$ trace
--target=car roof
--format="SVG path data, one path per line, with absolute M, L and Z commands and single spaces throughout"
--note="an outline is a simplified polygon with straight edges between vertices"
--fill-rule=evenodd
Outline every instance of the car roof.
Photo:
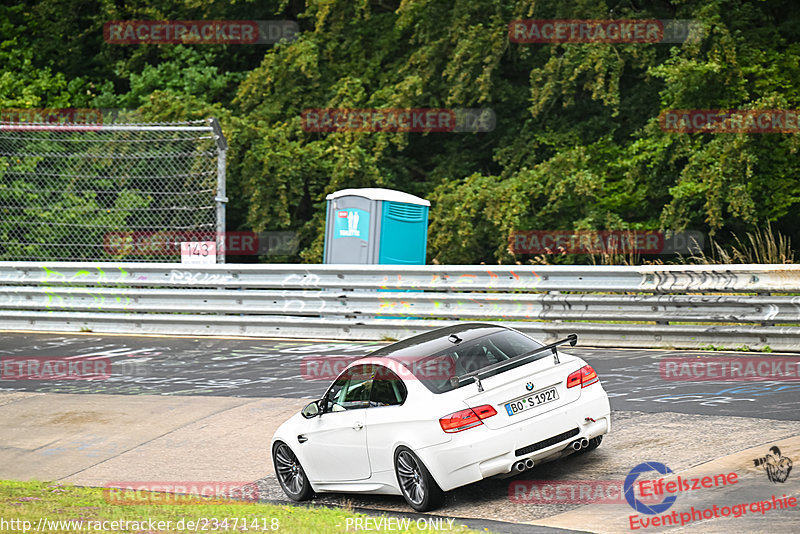
M 470 341 L 498 331 L 511 330 L 506 327 L 494 324 L 482 323 L 462 323 L 423 333 L 378 349 L 360 359 L 380 357 L 388 358 L 407 363 L 433 355 L 456 346 L 448 338 L 455 333 L 462 341 Z

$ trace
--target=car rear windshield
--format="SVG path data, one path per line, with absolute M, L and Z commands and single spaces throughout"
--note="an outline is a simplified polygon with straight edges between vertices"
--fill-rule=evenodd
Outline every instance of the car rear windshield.
M 542 347 L 540 343 L 518 332 L 511 330 L 502 330 L 467 342 L 457 343 L 451 348 L 433 355 L 415 360 L 406 364 L 414 375 L 432 392 L 441 393 L 456 389 L 450 379 L 456 376 L 460 376 L 533 351 Z M 521 358 L 519 362 L 511 363 L 506 367 L 490 372 L 488 376 L 512 369 L 524 364 L 547 356 L 550 352 L 546 351 L 531 358 Z M 457 387 L 461 387 L 472 382 L 468 380 Z

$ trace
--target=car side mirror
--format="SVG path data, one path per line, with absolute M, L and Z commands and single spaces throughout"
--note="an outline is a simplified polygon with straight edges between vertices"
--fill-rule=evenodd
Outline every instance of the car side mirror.
M 304 418 L 309 419 L 321 415 L 320 404 L 319 406 L 319 401 L 313 401 L 307 405 L 302 409 L 301 413 Z

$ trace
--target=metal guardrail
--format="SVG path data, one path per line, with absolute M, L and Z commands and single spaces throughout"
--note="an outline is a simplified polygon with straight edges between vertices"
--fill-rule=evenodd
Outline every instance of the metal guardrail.
M 0 329 L 101 332 L 267 336 L 340 339 L 398 339 L 461 320 L 498 321 L 549 341 L 577 331 L 582 345 L 626 347 L 722 347 L 800 351 L 800 266 L 782 265 L 646 266 L 404 266 L 378 265 L 200 265 L 129 263 L 70 263 L 0 262 Z

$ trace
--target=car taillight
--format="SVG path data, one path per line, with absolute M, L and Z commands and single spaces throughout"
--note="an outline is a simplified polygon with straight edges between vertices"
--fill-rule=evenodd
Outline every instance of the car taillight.
M 497 411 L 490 405 L 484 405 L 474 408 L 470 408 L 450 414 L 439 419 L 440 424 L 444 432 L 451 433 L 459 432 L 482 424 L 482 419 L 488 418 L 497 414 Z
M 472 409 L 477 414 L 480 419 L 484 419 L 488 418 L 497 414 L 497 411 L 490 405 L 483 405 Z
M 583 388 L 595 383 L 599 381 L 596 371 L 589 365 L 585 365 L 584 367 L 568 375 L 566 384 L 568 389 L 569 388 L 579 385 Z
M 596 372 L 590 365 L 586 365 L 580 370 L 582 374 L 582 387 L 586 387 L 592 384 L 599 382 L 599 378 Z
M 568 375 L 566 384 L 568 389 L 581 384 L 581 369 Z

